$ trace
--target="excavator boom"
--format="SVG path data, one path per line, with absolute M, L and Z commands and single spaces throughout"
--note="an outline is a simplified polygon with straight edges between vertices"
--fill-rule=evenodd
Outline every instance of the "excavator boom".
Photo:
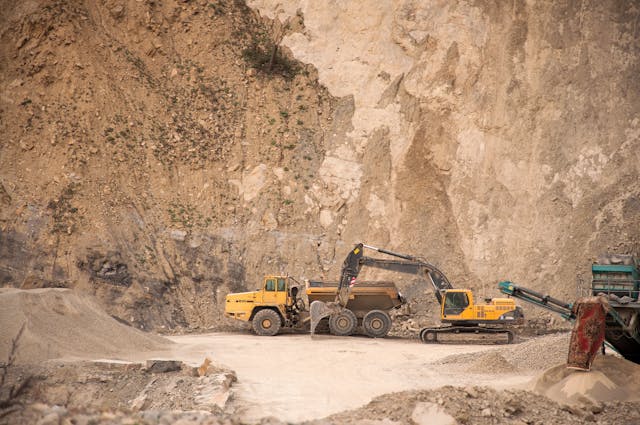
M 416 274 L 424 273 L 428 277 L 435 295 L 439 303 L 442 304 L 442 292 L 449 289 L 453 289 L 452 285 L 446 277 L 437 267 L 418 257 L 399 253 L 361 243 L 358 243 L 355 247 L 348 255 L 343 263 L 336 301 L 341 307 L 345 307 L 348 300 L 348 293 L 350 288 L 354 285 L 359 274 L 363 266 L 410 274 Z M 364 248 L 365 248 L 396 257 L 402 260 L 385 259 L 375 258 L 364 256 Z
M 428 263 L 419 261 L 385 260 L 368 257 L 362 257 L 361 264 L 366 266 L 391 271 L 419 275 L 422 271 L 426 275 L 428 280 L 440 305 L 442 302 L 442 293 L 449 289 L 453 289 L 453 287 L 446 277 L 434 266 Z
M 442 304 L 442 292 L 454 288 L 444 274 L 433 265 L 418 257 L 399 253 L 361 243 L 358 243 L 348 254 L 343 263 L 335 302 L 327 302 L 315 301 L 310 304 L 311 332 L 313 336 L 317 324 L 324 318 L 345 308 L 348 302 L 351 287 L 356 284 L 356 280 L 363 266 L 367 266 L 392 271 L 413 274 L 425 273 L 432 287 L 439 304 Z M 363 256 L 365 248 L 399 258 L 399 260 L 374 258 Z

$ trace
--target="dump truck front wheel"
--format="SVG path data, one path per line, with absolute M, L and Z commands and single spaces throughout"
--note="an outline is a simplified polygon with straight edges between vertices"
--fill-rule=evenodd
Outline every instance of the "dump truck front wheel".
M 256 334 L 263 336 L 273 336 L 277 334 L 281 327 L 281 320 L 279 315 L 275 311 L 268 309 L 263 309 L 256 313 L 252 321 L 252 327 Z
M 391 318 L 386 312 L 379 310 L 372 310 L 365 315 L 362 323 L 365 334 L 374 338 L 380 338 L 387 335 L 391 328 Z
M 351 310 L 347 309 L 342 309 L 340 312 L 332 314 L 329 319 L 329 325 L 331 334 L 338 336 L 346 336 L 350 335 L 354 332 L 357 325 L 357 319 L 355 315 Z

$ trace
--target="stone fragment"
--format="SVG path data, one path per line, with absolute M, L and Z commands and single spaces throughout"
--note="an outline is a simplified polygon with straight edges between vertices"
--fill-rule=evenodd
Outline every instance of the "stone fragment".
M 185 240 L 187 234 L 185 231 L 177 229 L 175 229 L 170 232 L 170 237 L 175 240 L 181 242 Z
M 155 373 L 165 373 L 177 371 L 180 371 L 182 367 L 182 362 L 175 360 L 148 360 L 146 363 L 146 368 L 148 372 Z
M 472 387 L 467 387 L 466 386 L 465 391 L 468 397 L 472 398 L 476 398 L 478 397 L 478 393 L 477 390 Z
M 123 6 L 121 5 L 117 5 L 110 9 L 111 16 L 115 19 L 121 19 L 124 15 L 125 14 L 125 10 Z
M 34 146 L 31 142 L 22 140 L 19 143 L 20 146 L 22 150 L 27 151 L 31 150 L 35 147 Z
M 458 423 L 455 418 L 446 413 L 442 407 L 430 402 L 421 402 L 416 405 L 410 419 L 417 425 L 457 425 Z

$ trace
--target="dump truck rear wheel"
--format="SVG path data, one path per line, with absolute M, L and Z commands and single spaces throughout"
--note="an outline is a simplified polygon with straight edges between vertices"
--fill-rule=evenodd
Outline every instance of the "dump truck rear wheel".
M 252 321 L 252 325 L 253 329 L 258 335 L 265 336 L 273 336 L 277 334 L 281 327 L 281 320 L 279 315 L 275 311 L 268 309 L 263 309 L 256 313 Z
M 357 325 L 357 319 L 355 315 L 352 311 L 347 309 L 342 309 L 339 313 L 335 313 L 330 316 L 329 321 L 329 325 L 331 334 L 338 336 L 346 336 L 350 335 L 354 332 Z
M 374 338 L 380 338 L 386 336 L 390 330 L 392 322 L 391 319 L 387 313 L 381 310 L 372 310 L 365 315 L 362 323 L 365 334 Z

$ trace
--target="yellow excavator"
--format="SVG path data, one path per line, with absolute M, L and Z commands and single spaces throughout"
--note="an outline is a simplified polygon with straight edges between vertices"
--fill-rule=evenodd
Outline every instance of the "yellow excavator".
M 335 321 L 342 316 L 350 316 L 347 306 L 352 288 L 357 285 L 357 278 L 363 266 L 424 276 L 431 286 L 440 306 L 440 319 L 443 325 L 438 327 L 424 328 L 420 331 L 420 339 L 426 343 L 438 343 L 438 336 L 446 334 L 493 334 L 506 336 L 506 343 L 512 343 L 515 334 L 506 326 L 523 323 L 524 319 L 522 310 L 511 298 L 499 298 L 487 299 L 485 303 L 476 303 L 473 292 L 468 289 L 454 289 L 448 279 L 437 267 L 421 258 L 359 243 L 352 250 L 343 263 L 341 275 L 335 300 L 331 302 L 314 301 L 310 304 L 311 332 L 313 334 L 318 323 L 324 318 L 330 316 Z M 368 257 L 364 255 L 364 248 L 395 257 L 394 259 Z

